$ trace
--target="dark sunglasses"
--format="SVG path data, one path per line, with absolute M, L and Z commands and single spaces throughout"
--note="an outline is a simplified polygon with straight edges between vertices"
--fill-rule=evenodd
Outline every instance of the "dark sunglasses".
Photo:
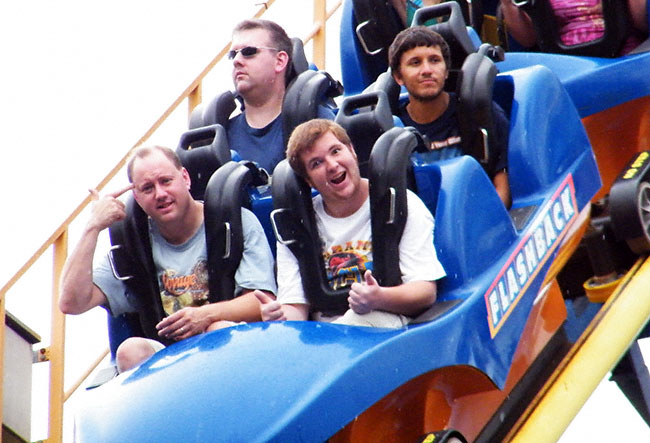
M 260 49 L 264 49 L 276 51 L 280 51 L 278 49 L 269 47 L 261 47 L 247 46 L 240 49 L 234 50 L 230 50 L 227 55 L 229 60 L 234 59 L 239 52 L 246 58 L 254 57 Z

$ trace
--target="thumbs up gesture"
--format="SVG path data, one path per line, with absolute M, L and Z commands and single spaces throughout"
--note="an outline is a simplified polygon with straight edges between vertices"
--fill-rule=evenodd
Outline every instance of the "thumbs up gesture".
M 259 290 L 254 290 L 254 294 L 260 303 L 260 309 L 261 317 L 263 321 L 282 321 L 287 319 L 285 315 L 281 304 L 267 294 Z
M 369 269 L 364 274 L 364 283 L 353 283 L 350 290 L 348 299 L 349 307 L 356 313 L 362 315 L 367 313 L 380 307 L 383 289 L 378 283 Z

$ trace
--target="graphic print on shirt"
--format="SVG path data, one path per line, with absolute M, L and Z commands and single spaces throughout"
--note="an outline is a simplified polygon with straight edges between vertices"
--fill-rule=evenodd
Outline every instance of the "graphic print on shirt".
M 368 269 L 372 270 L 372 256 L 371 258 L 372 245 L 371 241 L 358 240 L 348 242 L 344 245 L 335 245 L 323 253 L 324 260 L 326 265 L 327 278 L 331 288 L 335 290 L 350 285 L 355 282 L 362 282 L 364 273 Z
M 165 312 L 169 315 L 185 307 L 195 307 L 203 305 L 207 303 L 209 294 L 207 260 L 200 260 L 195 265 L 189 275 L 177 275 L 177 271 L 170 269 L 166 269 L 161 276 L 161 296 L 163 305 Z
M 432 151 L 450 147 L 453 146 L 460 145 L 462 140 L 460 136 L 454 135 L 446 139 L 438 141 L 431 141 L 429 146 L 429 150 Z

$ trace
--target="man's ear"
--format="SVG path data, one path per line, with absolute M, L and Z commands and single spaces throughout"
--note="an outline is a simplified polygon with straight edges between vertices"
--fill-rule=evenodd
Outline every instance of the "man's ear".
M 286 52 L 282 51 L 278 51 L 277 53 L 276 60 L 277 60 L 276 65 L 276 72 L 280 72 L 286 69 L 284 68 L 289 69 L 288 65 L 290 60 L 289 56 Z
M 404 83 L 401 76 L 399 72 L 391 72 L 391 74 L 393 78 L 400 86 L 404 86 Z
M 182 171 L 182 176 L 184 181 L 186 184 L 188 191 L 191 187 L 191 178 L 188 171 L 183 167 L 181 173 Z

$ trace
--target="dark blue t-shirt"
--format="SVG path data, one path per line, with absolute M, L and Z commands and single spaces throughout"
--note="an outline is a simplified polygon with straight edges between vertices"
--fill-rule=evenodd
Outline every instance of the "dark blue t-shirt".
M 244 112 L 229 120 L 227 131 L 228 142 L 230 149 L 236 151 L 242 159 L 249 160 L 256 162 L 260 168 L 264 168 L 267 172 L 272 173 L 276 165 L 285 158 L 285 148 L 283 138 L 283 119 L 281 114 L 269 124 L 262 128 L 253 128 L 247 123 Z M 333 120 L 334 116 L 333 112 L 327 107 L 321 106 L 318 109 L 318 117 Z
M 419 124 L 411 119 L 406 109 L 407 102 L 400 109 L 399 117 L 405 126 L 411 126 L 417 129 L 421 134 L 426 135 L 431 143 L 430 152 L 420 153 L 413 153 L 423 162 L 431 162 L 463 155 L 460 130 L 457 113 L 457 98 L 455 93 L 449 93 L 449 105 L 443 114 L 433 122 L 425 124 Z M 499 171 L 507 168 L 507 155 L 509 131 L 509 122 L 502 108 L 497 104 L 493 102 L 493 116 L 495 127 L 495 145 L 492 153 L 497 156 L 494 163 L 494 169 L 487 174 L 492 178 Z

